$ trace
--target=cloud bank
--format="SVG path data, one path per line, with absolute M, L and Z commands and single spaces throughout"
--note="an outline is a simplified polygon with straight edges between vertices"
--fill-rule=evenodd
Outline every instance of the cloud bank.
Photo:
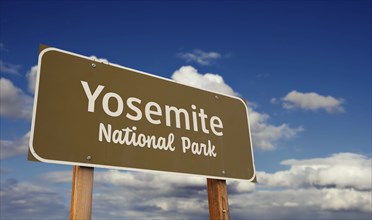
M 40 182 L 36 184 L 31 182 L 20 182 L 15 179 L 10 179 L 4 180 L 3 177 L 0 186 L 1 203 L 0 210 L 0 219 L 14 219 L 18 220 L 23 219 L 68 219 L 69 213 L 69 206 L 63 202 L 63 196 L 64 192 L 59 192 L 55 189 L 48 186 Z
M 12 141 L 8 140 L 0 140 L 0 160 L 16 156 L 22 155 L 26 155 L 28 151 L 28 145 L 30 136 L 30 132 L 29 132 L 25 134 L 25 135 L 18 139 Z
M 372 211 L 371 204 L 371 158 L 363 155 L 351 153 L 337 153 L 327 157 L 303 159 L 290 159 L 280 162 L 289 168 L 272 173 L 258 172 L 258 184 L 241 181 L 227 181 L 228 188 L 231 219 L 369 219 Z M 96 169 L 94 176 L 93 211 L 93 219 L 157 219 L 209 219 L 208 207 L 207 184 L 205 178 L 172 174 L 163 174 L 147 172 L 135 172 L 101 169 Z M 45 218 L 52 219 L 65 218 L 68 214 L 69 201 L 71 193 L 71 170 L 66 171 L 50 172 L 35 178 L 34 182 L 21 182 L 11 179 L 6 180 L 2 179 L 1 190 L 2 199 L 1 214 L 3 218 L 15 219 L 36 218 L 43 213 Z M 49 186 L 64 186 L 57 189 Z
M 342 105 L 344 102 L 344 100 L 340 98 L 338 99 L 331 96 L 323 96 L 318 94 L 314 92 L 309 93 L 305 93 L 299 92 L 294 90 L 294 91 L 289 92 L 286 96 L 281 99 L 283 107 L 287 109 L 300 109 L 314 111 L 320 110 L 324 110 L 329 113 L 339 113 L 345 111 Z M 272 99 L 273 101 L 276 99 Z
M 371 211 L 371 158 L 362 155 L 350 153 L 338 153 L 328 157 L 297 160 L 291 159 L 280 162 L 289 165 L 289 169 L 272 173 L 258 172 L 258 185 L 242 181 L 228 181 L 228 187 L 231 217 L 235 219 L 269 218 L 298 219 L 298 214 L 308 219 L 336 218 L 334 219 L 350 218 L 349 214 L 356 218 L 366 218 Z M 111 210 L 109 217 L 126 216 L 136 218 L 155 218 L 161 216 L 165 218 L 183 218 L 187 219 L 208 218 L 208 210 L 206 186 L 206 180 L 198 177 L 191 177 L 168 174 L 157 174 L 138 172 L 126 172 L 114 170 L 100 172 L 96 175 L 95 184 L 100 188 L 94 198 L 98 202 L 96 216 L 107 217 L 104 210 Z M 335 172 L 335 170 L 342 170 L 343 174 Z M 120 208 L 123 204 L 126 208 Z
M 362 191 L 370 191 L 372 186 L 371 185 L 372 176 L 371 175 L 372 159 L 362 155 L 350 153 L 338 153 L 326 158 L 319 158 L 300 160 L 294 160 L 294 159 L 282 161 L 281 164 L 290 166 L 289 170 L 279 171 L 274 174 L 269 174 L 261 171 L 259 175 L 260 179 L 260 182 L 267 186 L 274 187 L 283 187 L 296 189 L 297 188 L 308 188 L 312 187 L 317 188 L 333 188 L 350 189 Z

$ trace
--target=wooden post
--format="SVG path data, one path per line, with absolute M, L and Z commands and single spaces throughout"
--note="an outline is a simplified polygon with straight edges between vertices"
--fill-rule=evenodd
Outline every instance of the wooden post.
M 229 208 L 228 203 L 228 196 L 227 191 L 226 180 L 210 179 L 208 177 L 207 181 L 208 189 L 208 197 L 209 209 L 210 219 L 213 220 L 229 220 L 230 218 Z
M 71 205 L 70 212 L 70 220 L 86 220 L 91 219 L 92 205 L 93 180 L 94 167 L 90 167 L 74 166 L 73 170 L 72 187 Z

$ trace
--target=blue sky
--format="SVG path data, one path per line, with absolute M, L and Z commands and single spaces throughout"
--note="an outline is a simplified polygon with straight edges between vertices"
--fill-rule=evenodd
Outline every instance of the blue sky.
M 28 162 L 26 156 L 33 96 L 33 84 L 38 56 L 38 48 L 41 43 L 87 56 L 95 56 L 114 63 L 196 86 L 211 85 L 220 92 L 229 87 L 234 94 L 248 99 L 256 168 L 259 184 L 254 185 L 243 182 L 228 182 L 231 216 L 239 219 L 268 218 L 297 218 L 300 212 L 304 218 L 325 218 L 368 219 L 371 215 L 371 8 L 371 1 L 349 1 L 176 1 L 93 1 L 1 1 L 0 13 L 1 89 L 0 129 L 1 149 L 1 218 L 8 219 L 68 218 L 72 167 Z M 183 176 L 128 172 L 100 169 L 96 171 L 93 207 L 93 218 L 200 218 L 208 217 L 205 183 L 201 178 L 189 179 Z M 153 182 L 150 188 L 144 183 Z M 209 72 L 213 77 L 204 77 Z

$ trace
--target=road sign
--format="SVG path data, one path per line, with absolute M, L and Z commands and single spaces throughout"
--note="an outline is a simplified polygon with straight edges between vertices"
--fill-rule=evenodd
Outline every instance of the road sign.
M 254 180 L 255 172 L 246 104 L 242 99 L 184 85 L 150 74 L 54 48 L 46 48 L 40 52 L 30 144 L 30 151 L 36 159 L 43 162 L 98 167 L 169 172 L 198 175 L 213 178 Z

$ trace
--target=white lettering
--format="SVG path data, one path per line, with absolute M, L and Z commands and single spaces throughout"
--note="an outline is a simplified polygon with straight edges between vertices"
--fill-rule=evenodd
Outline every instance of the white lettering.
M 198 114 L 194 111 L 192 111 L 192 113 L 193 127 L 194 131 L 198 131 L 197 115 Z M 192 109 L 195 110 L 196 110 L 196 106 L 195 105 L 191 105 Z
M 133 102 L 135 102 L 139 104 L 141 104 L 141 100 L 137 98 L 133 97 L 131 97 L 127 99 L 127 106 L 136 113 L 136 116 L 134 116 L 128 113 L 126 115 L 127 118 L 134 121 L 138 121 L 141 120 L 142 116 L 142 113 L 140 109 L 134 105 L 133 106 Z
M 145 115 L 148 121 L 153 124 L 159 124 L 161 123 L 160 119 L 158 119 L 154 120 L 151 116 L 151 115 L 162 116 L 162 114 L 161 107 L 155 102 L 148 102 L 145 107 Z M 151 107 L 155 107 L 156 109 L 157 110 L 152 110 Z
M 105 125 L 102 123 L 100 123 L 99 128 L 99 141 L 101 142 L 103 141 L 102 134 L 103 133 L 107 142 L 110 143 L 111 141 L 111 126 L 112 125 L 108 124 L 108 128 L 106 131 Z
M 171 119 L 170 112 L 173 111 L 175 116 L 176 122 L 176 127 L 179 128 L 181 127 L 180 117 L 181 113 L 184 115 L 185 127 L 186 130 L 190 130 L 190 125 L 188 112 L 184 109 L 183 108 L 177 109 L 176 107 L 172 106 L 165 105 L 166 119 L 166 125 L 170 127 L 171 125 Z
M 107 125 L 107 130 L 103 123 L 100 123 L 99 128 L 99 141 L 102 142 L 104 135 L 106 142 L 111 143 L 111 141 L 116 144 L 119 144 L 129 146 L 137 147 L 137 146 L 142 148 L 146 146 L 150 148 L 174 152 L 175 150 L 175 146 L 173 146 L 174 138 L 175 138 L 173 133 L 170 133 L 167 138 L 165 137 L 159 137 L 147 135 L 140 133 L 137 135 L 136 131 L 136 127 L 121 129 L 122 130 L 116 129 L 112 131 L 111 123 Z
M 93 94 L 92 94 L 90 89 L 88 83 L 84 81 L 81 81 L 81 83 L 84 89 L 86 95 L 88 99 L 88 112 L 94 112 L 95 106 L 95 102 L 97 98 L 104 88 L 104 86 L 100 85 L 97 87 Z
M 222 136 L 223 135 L 222 128 L 223 130 L 223 125 L 221 120 L 220 118 L 216 116 L 212 116 L 210 120 L 210 126 L 213 133 L 218 136 Z M 221 131 L 216 131 L 216 127 L 217 128 L 221 129 Z M 217 124 L 214 122 L 217 121 Z
M 164 105 L 162 106 L 153 101 L 149 101 L 143 104 L 141 99 L 136 97 L 126 97 L 125 101 L 119 94 L 112 92 L 108 92 L 102 95 L 102 110 L 109 116 L 114 117 L 118 117 L 122 115 L 124 111 L 124 100 L 127 108 L 124 114 L 127 119 L 134 121 L 141 121 L 144 114 L 147 121 L 153 125 L 159 125 L 165 122 L 165 126 L 188 130 L 192 129 L 195 132 L 202 132 L 206 134 L 213 134 L 217 136 L 223 136 L 223 122 L 219 116 L 212 116 L 210 118 L 203 108 L 198 108 L 195 104 L 191 104 L 191 108 L 187 109 L 169 105 Z M 95 112 L 95 106 L 98 98 L 101 94 L 105 87 L 106 86 L 98 85 L 95 89 L 93 93 L 87 81 L 81 81 L 81 83 L 88 101 L 88 112 Z M 116 133 L 112 140 L 108 135 L 110 132 L 101 128 L 102 139 L 104 134 L 106 139 L 110 138 L 112 141 L 121 142 L 125 139 L 130 142 L 136 142 L 135 137 L 129 136 L 130 132 Z M 194 152 L 197 154 L 204 149 L 204 145 L 196 147 L 191 142 L 190 145 L 190 149 L 194 146 Z M 164 141 L 157 139 L 155 144 L 163 147 Z M 148 142 L 154 143 L 154 141 L 147 139 Z
M 190 147 L 190 139 L 186 137 L 181 137 L 182 143 L 182 144 L 183 153 L 187 153 L 185 152 L 190 149 L 191 145 Z
M 115 93 L 110 92 L 104 95 L 102 103 L 105 113 L 113 117 L 117 117 L 122 114 L 123 110 L 123 101 L 119 95 Z M 109 108 L 109 102 L 110 98 L 115 98 L 117 101 L 117 107 L 116 111 L 111 111 Z
M 200 111 L 199 116 L 201 120 L 201 124 L 203 132 L 207 134 L 209 133 L 209 131 L 206 127 L 205 119 L 208 117 L 205 113 L 204 115 L 204 109 L 200 109 Z
M 113 143 L 119 143 L 121 141 L 122 137 L 122 131 L 120 130 L 115 130 L 112 134 L 112 139 Z
M 217 153 L 215 151 L 215 147 L 210 140 L 208 140 L 208 144 L 203 143 L 193 142 L 187 137 L 181 137 L 182 143 L 182 147 L 183 153 L 185 153 L 191 149 L 191 153 L 195 155 L 201 155 L 203 154 L 204 156 L 215 157 L 217 156 Z

